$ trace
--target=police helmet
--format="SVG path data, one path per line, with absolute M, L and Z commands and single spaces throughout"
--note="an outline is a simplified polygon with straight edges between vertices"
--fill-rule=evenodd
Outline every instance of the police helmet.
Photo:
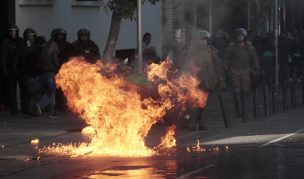
M 235 32 L 236 36 L 242 35 L 241 36 L 247 37 L 247 30 L 243 28 L 239 28 L 235 30 Z
M 90 37 L 90 31 L 87 29 L 83 28 L 79 30 L 77 34 L 78 37 L 86 35 L 86 36 Z
M 27 40 L 28 39 L 32 39 L 36 38 L 37 35 L 35 30 L 31 28 L 28 28 L 24 30 L 23 34 L 23 38 Z
M 56 32 L 56 34 L 61 34 L 65 36 L 67 35 L 67 34 L 66 30 L 62 28 L 58 28 Z
M 210 33 L 208 31 L 204 30 L 199 30 L 201 31 L 197 31 L 199 32 L 197 33 L 199 38 L 202 39 L 210 39 L 211 37 Z
M 14 25 L 10 25 L 8 29 L 9 32 L 15 31 L 19 31 L 19 30 L 18 26 Z

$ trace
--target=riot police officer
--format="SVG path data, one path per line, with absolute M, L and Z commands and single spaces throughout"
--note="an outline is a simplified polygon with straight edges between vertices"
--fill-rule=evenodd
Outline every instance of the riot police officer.
M 218 55 L 218 51 L 213 46 L 209 45 L 211 37 L 209 31 L 200 31 L 196 34 L 198 35 L 198 39 L 190 48 L 187 53 L 187 58 L 190 70 L 191 71 L 198 68 L 197 77 L 200 82 L 200 88 L 210 94 L 218 87 L 218 84 L 223 82 L 223 76 L 222 69 Z M 189 130 L 195 130 L 198 122 L 199 130 L 207 130 L 207 128 L 204 124 L 204 120 L 202 118 L 203 113 L 203 109 L 197 108 L 192 112 L 189 126 Z
M 21 37 L 19 37 L 19 28 L 15 25 L 11 25 L 8 29 L 8 36 L 3 42 L 1 48 L 1 66 L 3 74 L 4 74 L 6 89 L 8 96 L 9 105 L 11 114 L 15 114 L 18 113 L 17 96 L 17 86 L 19 70 L 18 67 L 20 62 L 22 61 L 24 49 L 23 50 L 24 43 Z
M 59 52 L 58 55 L 58 59 L 61 65 L 66 62 L 67 62 L 70 57 L 74 56 L 73 48 L 72 44 L 67 41 L 67 31 L 62 28 L 58 28 L 54 33 L 54 39 L 58 47 Z
M 247 38 L 247 32 L 244 28 L 240 28 L 235 30 L 235 41 L 230 43 L 226 51 L 225 58 L 226 64 L 226 68 L 230 79 L 234 94 L 234 98 L 236 111 L 238 117 L 241 117 L 241 107 L 240 109 L 241 101 L 241 94 L 243 91 L 243 100 L 242 111 L 246 113 L 247 105 L 248 92 L 250 91 L 251 87 L 251 76 L 257 74 L 258 70 L 258 62 L 256 53 L 254 48 L 251 43 L 247 41 L 246 36 Z
M 37 34 L 35 30 L 31 28 L 28 28 L 24 30 L 23 34 L 23 38 L 26 44 L 27 48 L 29 48 L 29 49 L 33 47 L 34 45 Z
M 95 43 L 95 42 L 90 39 L 90 31 L 86 29 L 80 29 L 77 34 L 79 39 L 74 42 L 73 43 L 75 54 L 75 55 L 79 56 L 83 56 L 88 62 L 92 63 L 96 63 L 97 60 L 100 59 L 100 55 L 99 48 Z
M 22 62 L 21 60 L 18 66 L 19 71 L 18 78 L 20 89 L 20 93 L 21 109 L 22 113 L 28 113 L 29 97 L 28 93 L 27 80 L 28 80 L 25 75 L 25 71 L 27 70 L 25 64 L 25 60 L 28 53 L 34 48 L 34 44 L 36 39 L 37 34 L 35 30 L 31 28 L 28 28 L 24 30 L 23 35 L 24 44 L 23 47 L 24 50 L 22 54 Z
M 61 68 L 61 65 L 68 61 L 73 55 L 74 57 L 74 53 L 72 44 L 67 41 L 67 31 L 62 28 L 58 28 L 54 33 L 54 39 L 57 45 L 59 51 L 58 54 L 58 58 Z M 67 108 L 67 102 L 65 97 L 61 89 L 59 88 L 56 92 L 56 107 L 62 110 L 66 110 Z

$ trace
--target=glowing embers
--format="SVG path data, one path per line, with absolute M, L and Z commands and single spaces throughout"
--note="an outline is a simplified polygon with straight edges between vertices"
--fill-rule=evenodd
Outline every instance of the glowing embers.
M 57 144 L 42 149 L 39 151 L 49 154 L 74 156 L 85 155 L 104 155 L 127 156 L 150 156 L 156 153 L 153 149 L 146 147 L 145 142 L 146 137 L 153 124 L 157 123 L 166 113 L 170 109 L 177 106 L 184 106 L 192 104 L 189 106 L 204 107 L 208 95 L 198 88 L 198 81 L 188 73 L 186 78 L 184 73 L 177 77 L 175 76 L 170 77 L 171 72 L 170 69 L 172 64 L 166 61 L 159 65 L 153 64 L 146 71 L 149 78 L 156 87 L 152 87 L 157 90 L 157 97 L 143 97 L 139 87 L 124 79 L 118 69 L 119 65 L 110 63 L 105 65 L 100 61 L 96 64 L 87 64 L 84 59 L 79 58 L 75 58 L 63 65 L 56 77 L 57 86 L 61 88 L 67 98 L 69 108 L 80 116 L 90 127 L 83 129 L 83 133 L 89 136 L 91 142 L 66 145 Z M 174 130 L 172 130 L 164 138 L 163 147 L 169 147 L 175 145 Z M 182 79 L 194 83 L 186 85 L 187 81 L 181 83 Z M 155 82 L 156 79 L 162 79 L 161 81 Z M 170 140 L 166 140 L 169 136 Z
M 221 147 L 219 146 L 209 147 L 211 146 L 207 147 L 203 147 L 199 140 L 198 139 L 196 145 L 190 147 L 186 147 L 186 151 L 189 152 L 214 152 L 227 151 L 225 152 L 229 151 L 229 147 L 227 146 L 223 146 L 225 147 L 221 146 Z
M 38 145 L 40 141 L 38 140 L 40 139 L 33 139 L 33 141 L 32 139 L 30 143 L 33 145 Z

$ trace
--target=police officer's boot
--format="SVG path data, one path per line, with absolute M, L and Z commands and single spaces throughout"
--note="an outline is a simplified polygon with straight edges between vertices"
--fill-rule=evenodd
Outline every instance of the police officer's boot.
M 195 108 L 197 109 L 193 109 L 193 110 L 190 117 L 190 122 L 188 128 L 189 131 L 195 131 L 197 128 L 197 126 L 199 130 L 207 130 L 207 127 L 203 124 L 202 115 L 203 117 L 203 112 L 204 110 L 200 108 Z
M 197 127 L 197 122 L 196 113 L 196 109 L 193 109 L 190 113 L 190 121 L 188 125 L 188 131 L 195 131 Z
M 241 103 L 240 94 L 238 93 L 234 93 L 234 98 L 235 108 L 237 116 L 237 117 L 241 117 L 241 108 L 240 107 Z
M 242 122 L 247 122 L 248 120 L 248 96 L 249 96 L 248 92 L 242 91 L 241 97 L 242 103 Z
M 206 110 L 202 109 L 198 109 L 198 115 L 197 113 L 199 128 L 199 130 L 208 130 L 208 129 L 205 125 L 205 121 L 203 115 L 204 117 L 204 111 Z

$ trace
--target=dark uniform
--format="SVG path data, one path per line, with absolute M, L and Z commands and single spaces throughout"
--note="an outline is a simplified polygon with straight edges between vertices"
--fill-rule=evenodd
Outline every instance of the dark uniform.
M 43 37 L 37 37 L 33 46 L 30 51 L 26 54 L 25 59 L 25 70 L 26 84 L 28 95 L 28 114 L 30 115 L 34 114 L 37 115 L 41 115 L 41 110 L 39 104 L 39 96 L 43 94 L 42 85 L 40 78 L 43 74 L 42 67 L 43 62 L 42 61 L 42 56 L 44 49 L 44 45 L 46 41 Z
M 24 50 L 23 57 L 21 62 L 20 62 L 18 67 L 19 71 L 19 75 L 18 75 L 20 90 L 21 109 L 22 113 L 28 113 L 29 103 L 30 98 L 29 97 L 29 93 L 27 84 L 29 83 L 27 81 L 28 79 L 25 74 L 26 68 L 30 68 L 29 67 L 25 65 L 26 57 L 28 54 L 34 47 L 35 40 L 37 35 L 35 30 L 31 28 L 26 28 L 23 33 L 24 45 L 23 44 Z
M 239 116 L 241 116 L 240 108 L 239 106 L 241 102 L 240 101 L 240 96 L 242 91 L 246 94 L 244 97 L 248 98 L 247 97 L 247 93 L 250 91 L 251 87 L 251 77 L 252 75 L 256 75 L 258 70 L 258 63 L 257 56 L 255 50 L 255 48 L 250 43 L 245 40 L 242 46 L 240 43 L 234 42 L 230 43 L 227 49 L 225 57 L 226 62 L 226 66 L 234 93 L 234 96 L 237 114 Z M 246 33 L 242 34 L 245 39 L 247 31 Z
M 72 57 L 75 56 L 75 55 L 72 43 L 67 42 L 67 33 L 64 29 L 60 28 L 54 32 L 54 39 L 57 45 L 59 51 L 58 54 L 58 58 L 60 65 L 60 67 L 65 63 Z M 66 110 L 67 108 L 67 102 L 66 98 L 63 93 L 61 89 L 59 88 L 56 92 L 56 107 L 61 110 Z
M 17 88 L 18 76 L 20 72 L 18 68 L 22 59 L 24 51 L 24 43 L 23 39 L 18 36 L 18 32 L 19 30 L 17 26 L 13 26 L 9 28 L 9 33 L 13 33 L 12 32 L 16 33 L 16 35 L 14 39 L 11 35 L 3 41 L 1 48 L 1 66 L 3 74 L 5 81 L 6 88 L 6 92 L 8 95 L 8 101 L 11 113 L 14 114 L 18 113 L 17 96 Z
M 58 54 L 58 58 L 60 65 L 61 65 L 68 61 L 70 57 L 75 56 L 74 49 L 73 50 L 73 45 L 69 42 L 68 42 L 66 38 L 67 38 L 67 33 L 64 29 L 60 28 L 55 32 L 55 39 L 55 40 L 57 44 L 59 52 Z M 62 35 L 64 39 L 60 40 L 57 38 L 56 37 L 58 35 Z
M 74 42 L 73 43 L 74 51 L 76 56 L 82 56 L 86 59 L 85 60 L 91 63 L 96 63 L 97 60 L 100 59 L 100 55 L 99 48 L 95 43 L 94 41 L 90 40 L 90 32 L 86 29 L 80 29 L 78 32 L 78 40 Z M 85 36 L 88 38 L 86 40 L 82 40 L 82 37 Z

